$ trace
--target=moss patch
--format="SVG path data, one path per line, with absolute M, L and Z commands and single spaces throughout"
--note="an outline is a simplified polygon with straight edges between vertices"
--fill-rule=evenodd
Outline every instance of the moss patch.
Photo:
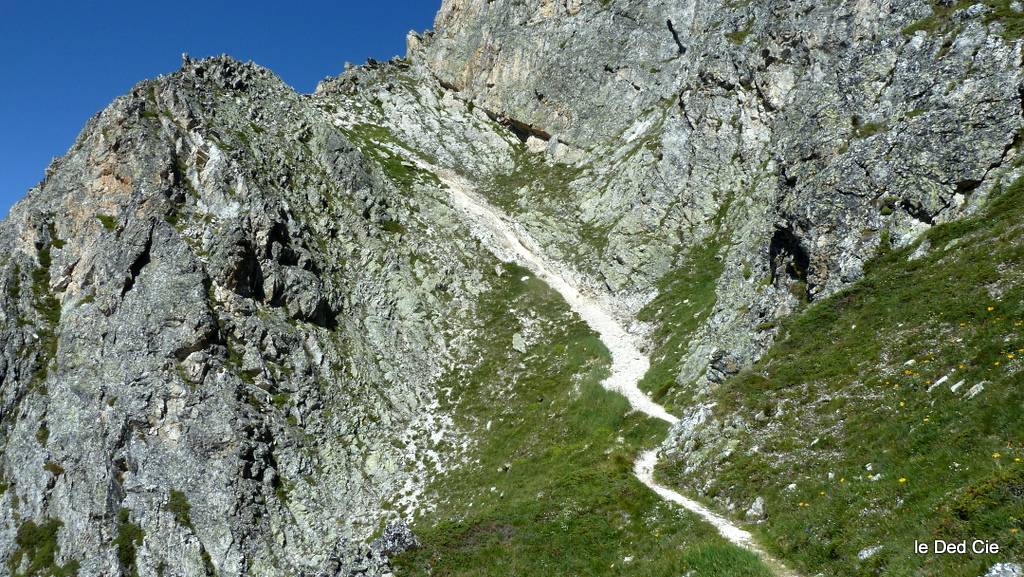
M 58 344 L 56 330 L 61 318 L 61 303 L 50 290 L 50 270 L 52 263 L 51 249 L 48 245 L 41 248 L 37 254 L 38 266 L 31 272 L 32 288 L 32 304 L 40 320 L 35 325 L 38 338 L 38 352 L 37 367 L 33 377 L 33 385 L 41 391 L 48 374 L 50 362 L 56 355 Z
M 755 18 L 751 17 L 747 21 L 743 28 L 726 34 L 726 38 L 732 43 L 738 45 L 742 44 L 751 33 L 755 22 Z
M 106 230 L 114 230 L 116 227 L 116 220 L 113 216 L 102 214 L 97 214 L 96 217 L 102 225 Z
M 171 490 L 169 496 L 167 507 L 174 517 L 176 522 L 181 526 L 192 529 L 192 522 L 190 514 L 191 510 L 191 505 L 186 496 L 183 492 L 176 490 Z

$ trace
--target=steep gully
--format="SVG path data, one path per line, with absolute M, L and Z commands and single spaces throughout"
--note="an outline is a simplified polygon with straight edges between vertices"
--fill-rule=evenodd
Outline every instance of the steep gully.
M 448 189 L 453 206 L 465 214 L 474 231 L 499 258 L 521 264 L 559 293 L 576 313 L 598 334 L 612 356 L 611 374 L 602 382 L 604 388 L 624 395 L 633 409 L 672 425 L 680 420 L 650 399 L 637 385 L 649 368 L 649 359 L 642 351 L 638 338 L 625 329 L 610 310 L 596 299 L 582 292 L 543 257 L 528 233 L 479 196 L 470 182 L 453 172 L 416 160 L 420 167 L 435 174 Z M 798 577 L 795 573 L 757 544 L 750 533 L 695 501 L 657 482 L 653 477 L 658 455 L 658 448 L 641 453 L 634 465 L 634 473 L 638 480 L 666 501 L 674 503 L 695 514 L 715 527 L 724 538 L 736 545 L 756 554 L 780 577 Z

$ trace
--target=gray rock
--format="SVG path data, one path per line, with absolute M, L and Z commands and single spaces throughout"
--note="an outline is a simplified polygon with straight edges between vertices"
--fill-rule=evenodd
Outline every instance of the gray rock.
M 863 549 L 858 552 L 857 556 L 859 560 L 864 561 L 874 556 L 881 551 L 884 547 L 881 545 L 876 545 Z
M 0 410 L 6 427 L 0 441 L 0 475 L 7 489 L 0 498 L 0 556 L 10 557 L 18 528 L 27 522 L 59 521 L 59 559 L 80 562 L 79 577 L 121 574 L 113 536 L 125 522 L 144 530 L 145 540 L 129 564 L 141 574 L 205 575 L 209 564 L 221 575 L 380 574 L 388 570 L 382 554 L 409 542 L 395 525 L 376 558 L 364 543 L 381 521 L 399 514 L 387 506 L 422 463 L 423 455 L 394 451 L 393 440 L 405 433 L 452 443 L 456 431 L 438 430 L 433 381 L 446 367 L 444 335 L 465 331 L 477 293 L 485 288 L 478 267 L 492 268 L 496 261 L 474 242 L 429 179 L 406 186 L 396 182 L 309 98 L 298 95 L 264 68 L 220 57 L 185 61 L 180 72 L 140 84 L 89 122 L 71 150 L 51 166 L 43 183 L 16 206 L 0 231 L 2 295 L 0 331 Z M 434 215 L 427 221 L 410 218 L 415 210 Z M 439 244 L 427 239 L 436 233 L 452 242 Z M 426 469 L 443 471 L 443 461 Z
M 383 535 L 374 541 L 371 545 L 371 550 L 382 556 L 386 557 L 393 556 L 412 549 L 419 547 L 420 543 L 407 524 L 402 521 L 393 521 L 386 525 Z
M 745 518 L 749 521 L 758 521 L 763 520 L 766 516 L 764 497 L 758 496 L 752 503 L 750 507 L 745 512 Z
M 525 339 L 522 334 L 517 332 L 513 334 L 512 341 L 512 349 L 520 353 L 525 353 L 527 350 L 527 345 Z
M 1024 573 L 1024 567 L 1016 563 L 997 563 L 991 567 L 984 577 L 1021 577 Z

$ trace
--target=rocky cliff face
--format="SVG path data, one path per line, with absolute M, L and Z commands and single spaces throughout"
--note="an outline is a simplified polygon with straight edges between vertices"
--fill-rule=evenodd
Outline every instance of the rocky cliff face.
M 458 452 L 430 458 L 424 444 L 459 440 L 436 409 L 438 392 L 429 387 L 446 361 L 447 339 L 471 309 L 481 255 L 438 196 L 435 182 L 413 171 L 400 184 L 390 179 L 313 102 L 292 92 L 267 70 L 223 58 L 186 64 L 172 76 L 142 83 L 89 122 L 73 149 L 51 167 L 44 182 L 14 209 L 4 228 L 3 318 L 3 555 L 12 574 L 37 574 L 33 555 L 49 541 L 61 543 L 52 567 L 77 567 L 79 574 L 246 575 L 313 572 L 352 562 L 351 541 L 364 541 L 384 520 L 382 505 L 411 514 L 425 474 Z M 41 527 L 47 538 L 32 540 L 28 527 Z
M 471 235 L 428 166 L 461 173 L 537 239 L 547 255 L 649 336 L 654 365 L 644 384 L 657 398 L 702 423 L 720 383 L 756 361 L 776 338 L 777 321 L 862 279 L 866 262 L 881 249 L 907 247 L 932 227 L 979 213 L 998 186 L 1016 177 L 1022 121 L 1021 11 L 1007 2 L 848 1 L 694 2 L 444 0 L 433 32 L 410 36 L 408 60 L 369 64 L 323 82 L 314 95 L 298 95 L 265 69 L 224 58 L 190 61 L 171 76 L 143 82 L 89 122 L 74 146 L 12 212 L 0 233 L 0 556 L 11 575 L 340 575 L 386 571 L 385 556 L 408 539 L 396 523 L 374 547 L 365 545 L 384 524 L 430 508 L 438 500 L 422 491 L 437 474 L 457 465 L 484 430 L 461 429 L 440 375 L 477 361 L 473 318 L 482 294 L 498 283 L 495 260 Z
M 767 328 L 801 302 L 831 294 L 862 276 L 865 263 L 883 241 L 903 247 L 928 227 L 973 213 L 998 181 L 1012 179 L 1022 114 L 1020 32 L 1021 12 L 1002 2 L 695 2 L 493 2 L 449 0 L 441 6 L 434 33 L 414 43 L 413 59 L 441 82 L 523 135 L 547 141 L 548 164 L 568 163 L 575 169 L 557 189 L 551 182 L 530 183 L 514 192 L 507 207 L 557 254 L 565 255 L 590 282 L 638 308 L 650 301 L 651 290 L 672 271 L 708 267 L 692 249 L 716 244 L 713 283 L 693 335 L 677 384 L 697 392 L 759 356 L 772 336 Z

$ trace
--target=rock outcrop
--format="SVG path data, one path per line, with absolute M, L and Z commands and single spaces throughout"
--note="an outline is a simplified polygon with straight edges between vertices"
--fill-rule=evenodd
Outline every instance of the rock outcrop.
M 436 184 L 416 173 L 398 186 L 312 103 L 257 66 L 218 58 L 188 62 L 172 76 L 142 83 L 89 122 L 72 150 L 50 168 L 42 184 L 17 205 L 3 227 L 2 440 L 0 551 L 12 575 L 26 574 L 29 549 L 43 546 L 29 529 L 48 527 L 44 541 L 59 543 L 52 567 L 78 567 L 78 575 L 230 575 L 309 574 L 338 565 L 387 518 L 382 509 L 410 514 L 427 473 L 445 464 L 424 454 L 423 446 L 443 438 L 455 445 L 459 438 L 437 411 L 437 393 L 430 386 L 449 354 L 446 336 L 472 308 L 477 263 L 484 257 L 436 194 Z M 441 233 L 450 243 L 430 240 Z

